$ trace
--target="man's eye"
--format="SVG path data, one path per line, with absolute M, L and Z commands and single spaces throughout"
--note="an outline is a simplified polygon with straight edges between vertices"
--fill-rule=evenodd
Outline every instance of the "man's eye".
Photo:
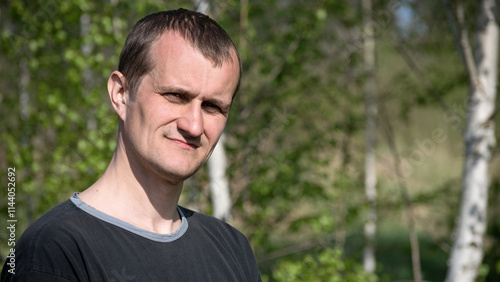
M 183 100 L 183 96 L 181 94 L 177 93 L 163 93 L 162 96 L 166 99 L 172 101 L 181 101 Z
M 203 105 L 203 107 L 212 112 L 222 112 L 221 108 L 217 105 L 213 103 L 209 102 L 204 102 Z

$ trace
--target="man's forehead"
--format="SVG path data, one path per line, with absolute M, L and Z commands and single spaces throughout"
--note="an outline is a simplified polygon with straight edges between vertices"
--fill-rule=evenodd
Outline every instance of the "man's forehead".
M 156 55 L 163 55 L 166 51 L 170 53 L 187 49 L 190 49 L 197 52 L 201 52 L 197 50 L 179 33 L 175 31 L 167 31 L 158 37 L 158 38 L 152 45 L 151 52 Z
M 194 43 L 184 37 L 179 31 L 172 30 L 168 30 L 163 33 L 158 38 L 152 45 L 150 52 L 153 53 L 153 56 L 164 56 L 168 52 L 175 56 L 180 52 L 185 50 L 186 48 L 192 50 L 192 51 L 202 55 L 205 59 L 211 62 L 216 67 L 220 67 L 224 64 L 230 63 L 232 64 L 237 63 L 239 68 L 239 59 L 235 49 L 233 48 L 229 48 L 229 56 L 223 56 L 221 53 L 221 57 L 228 57 L 223 59 L 221 64 L 217 64 L 217 59 L 204 55 L 202 51 L 195 47 Z

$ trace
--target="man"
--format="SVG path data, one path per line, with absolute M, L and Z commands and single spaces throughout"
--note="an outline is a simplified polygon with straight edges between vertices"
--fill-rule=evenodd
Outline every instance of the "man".
M 237 50 L 228 35 L 216 22 L 201 14 L 182 9 L 149 15 L 137 23 L 128 36 L 120 57 L 119 69 L 112 73 L 108 81 L 108 90 L 111 103 L 119 117 L 118 144 L 108 168 L 99 180 L 86 190 L 51 210 L 27 229 L 16 245 L 16 274 L 7 273 L 5 265 L 0 281 L 261 281 L 253 253 L 247 240 L 240 232 L 217 219 L 188 210 L 177 205 L 182 189 L 183 181 L 195 173 L 209 157 L 224 129 L 233 97 L 238 89 L 241 73 L 241 66 Z

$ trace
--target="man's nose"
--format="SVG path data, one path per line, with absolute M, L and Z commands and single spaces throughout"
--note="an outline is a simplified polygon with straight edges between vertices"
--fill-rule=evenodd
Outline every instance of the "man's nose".
M 186 107 L 184 112 L 183 112 L 182 116 L 178 121 L 178 125 L 179 129 L 187 133 L 192 137 L 198 137 L 202 135 L 204 131 L 202 110 L 201 106 L 196 103 L 189 103 Z

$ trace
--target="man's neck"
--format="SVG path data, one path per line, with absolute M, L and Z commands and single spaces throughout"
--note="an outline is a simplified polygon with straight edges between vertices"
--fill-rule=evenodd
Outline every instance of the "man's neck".
M 112 160 L 102 177 L 95 183 L 79 195 L 84 202 L 100 211 L 145 230 L 157 233 L 166 234 L 172 233 L 180 227 L 181 221 L 177 209 L 178 202 L 182 189 L 182 183 L 173 184 L 165 181 L 160 177 L 146 173 L 138 168 L 132 167 L 123 150 L 117 148 Z

